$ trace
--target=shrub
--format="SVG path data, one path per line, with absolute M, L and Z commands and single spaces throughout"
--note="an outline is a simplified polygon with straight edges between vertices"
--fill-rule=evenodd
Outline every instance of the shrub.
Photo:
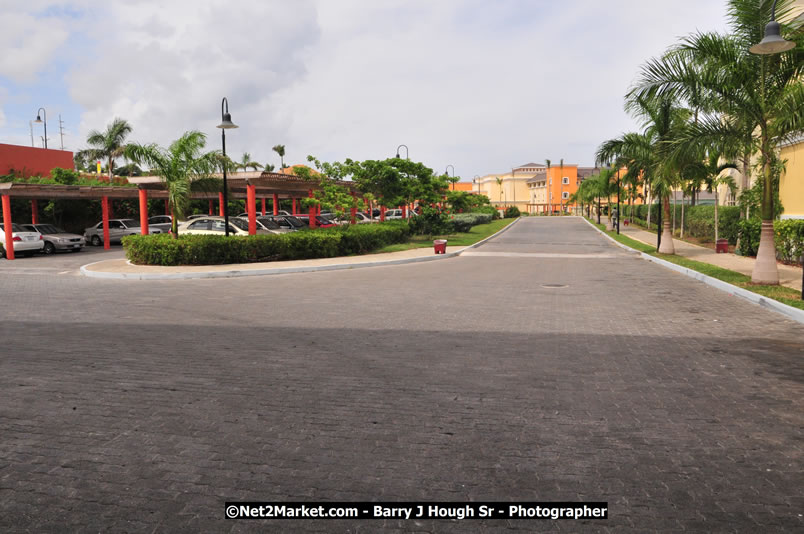
M 319 258 L 364 253 L 386 245 L 405 241 L 410 233 L 409 225 L 402 221 L 392 221 L 387 223 L 364 225 L 350 225 L 336 228 L 294 232 L 285 234 L 259 235 L 246 237 L 205 235 L 180 235 L 176 240 L 165 234 L 126 236 L 123 240 L 127 258 L 135 264 L 160 265 L 204 265 Z
M 515 218 L 520 216 L 520 210 L 515 206 L 511 206 L 505 209 L 504 216 L 506 218 Z
M 493 220 L 496 220 L 500 218 L 498 210 L 494 206 L 484 205 L 486 206 L 481 206 L 470 209 L 468 213 L 480 213 L 487 214 L 492 216 Z
M 410 218 L 408 223 L 410 227 L 411 233 L 419 235 L 434 235 L 448 233 L 452 228 L 448 215 L 437 209 L 428 207 L 424 207 L 421 214 L 415 217 Z
M 451 220 L 452 231 L 457 233 L 468 232 L 474 226 L 480 224 L 488 224 L 493 218 L 491 214 L 481 213 L 463 213 L 463 214 L 455 214 Z
M 739 254 L 746 256 L 755 256 L 759 246 L 761 223 L 759 219 L 752 218 L 740 220 L 738 224 L 738 233 L 740 241 L 740 245 Z
M 793 262 L 799 262 L 804 251 L 804 220 L 782 220 L 774 222 L 774 229 L 776 249 L 778 258 L 784 261 Z

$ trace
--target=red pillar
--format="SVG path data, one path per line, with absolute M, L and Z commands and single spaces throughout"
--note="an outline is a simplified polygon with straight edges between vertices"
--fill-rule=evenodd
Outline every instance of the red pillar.
M 225 214 L 224 213 L 224 205 L 223 194 L 221 191 L 219 194 L 219 214 L 222 218 Z
M 381 205 L 380 210 L 380 221 L 383 222 L 385 221 L 385 217 L 386 207 L 383 205 Z
M 277 193 L 273 193 L 273 213 L 274 215 L 278 215 L 279 202 L 279 198 Z
M 164 210 L 165 210 L 164 214 L 166 215 L 170 215 L 169 203 L 169 199 L 165 197 L 164 202 Z M 147 214 L 147 209 L 146 212 Z
M 262 216 L 265 216 L 266 214 L 266 200 L 264 197 L 261 199 L 262 207 Z
M 147 194 L 147 190 L 143 189 L 139 189 L 139 209 L 140 215 L 141 235 L 149 235 L 148 220 L 148 211 Z
M 31 217 L 32 224 L 37 224 L 39 223 L 38 216 L 38 203 L 36 199 L 32 199 L 31 202 L 32 219 Z
M 213 215 L 214 211 L 214 203 L 212 199 L 209 199 L 209 215 Z
M 104 241 L 104 249 L 110 249 L 109 220 L 109 216 L 110 212 L 109 205 L 109 200 L 108 196 L 102 196 L 101 202 L 102 204 L 102 214 Z
M 256 235 L 256 186 L 252 184 L 247 184 L 247 206 L 248 219 L 249 235 Z
M 403 204 L 401 207 L 402 211 L 402 217 L 403 219 L 407 219 L 407 204 Z
M 350 224 L 356 224 L 356 218 L 357 208 L 353 206 L 350 210 L 351 219 L 350 220 Z M 356 195 L 353 191 L 351 194 L 354 202 L 355 198 L 356 200 Z
M 296 197 L 292 198 L 292 215 L 296 215 L 297 213 L 297 208 Z
M 6 258 L 9 260 L 14 260 L 15 256 L 13 248 L 12 223 L 10 199 L 10 195 L 4 194 L 2 197 L 2 203 L 3 219 L 5 238 L 5 248 Z
M 316 220 L 317 210 L 315 206 L 311 206 L 309 210 L 309 224 L 310 228 L 316 228 Z M 312 189 L 310 189 L 308 194 L 309 198 L 314 198 L 314 195 Z

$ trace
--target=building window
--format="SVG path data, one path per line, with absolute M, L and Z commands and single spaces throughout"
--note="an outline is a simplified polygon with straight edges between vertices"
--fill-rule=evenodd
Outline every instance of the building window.
M 564 199 L 568 199 L 569 197 L 569 192 L 566 192 L 566 191 L 562 193 L 562 198 Z
M 562 180 L 562 184 L 567 185 L 569 184 L 569 177 L 563 177 Z

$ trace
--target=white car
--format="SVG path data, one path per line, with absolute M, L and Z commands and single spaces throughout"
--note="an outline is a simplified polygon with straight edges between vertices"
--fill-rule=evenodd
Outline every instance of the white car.
M 207 216 L 198 218 L 182 224 L 179 228 L 179 235 L 225 235 L 225 221 L 224 217 L 216 216 Z M 248 221 L 237 217 L 229 217 L 229 235 L 248 236 Z M 258 225 L 257 234 L 270 234 L 275 232 L 261 228 L 262 225 Z
M 34 231 L 26 231 L 17 224 L 12 224 L 12 244 L 15 255 L 26 256 L 30 256 L 43 250 L 45 242 L 41 233 Z M 2 246 L 2 257 L 6 256 L 6 242 L 5 227 L 3 223 L 0 223 L 0 246 Z
M 385 211 L 385 219 L 387 220 L 402 219 L 402 209 L 390 209 Z M 414 210 L 408 209 L 407 212 L 407 218 L 413 217 L 417 215 Z

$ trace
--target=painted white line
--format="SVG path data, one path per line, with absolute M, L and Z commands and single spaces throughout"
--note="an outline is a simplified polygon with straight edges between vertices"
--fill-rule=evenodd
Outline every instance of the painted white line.
M 597 254 L 581 253 L 577 254 L 561 253 L 528 253 L 506 252 L 490 252 L 469 251 L 462 253 L 462 256 L 487 257 L 507 257 L 530 258 L 547 258 L 570 259 L 609 259 L 617 257 L 610 254 Z
M 804 324 L 804 311 L 763 296 L 712 277 L 636 250 L 616 241 L 587 220 L 584 219 L 589 225 L 615 244 L 625 249 L 638 254 L 644 259 L 685 275 L 732 295 L 739 297 L 798 322 Z

